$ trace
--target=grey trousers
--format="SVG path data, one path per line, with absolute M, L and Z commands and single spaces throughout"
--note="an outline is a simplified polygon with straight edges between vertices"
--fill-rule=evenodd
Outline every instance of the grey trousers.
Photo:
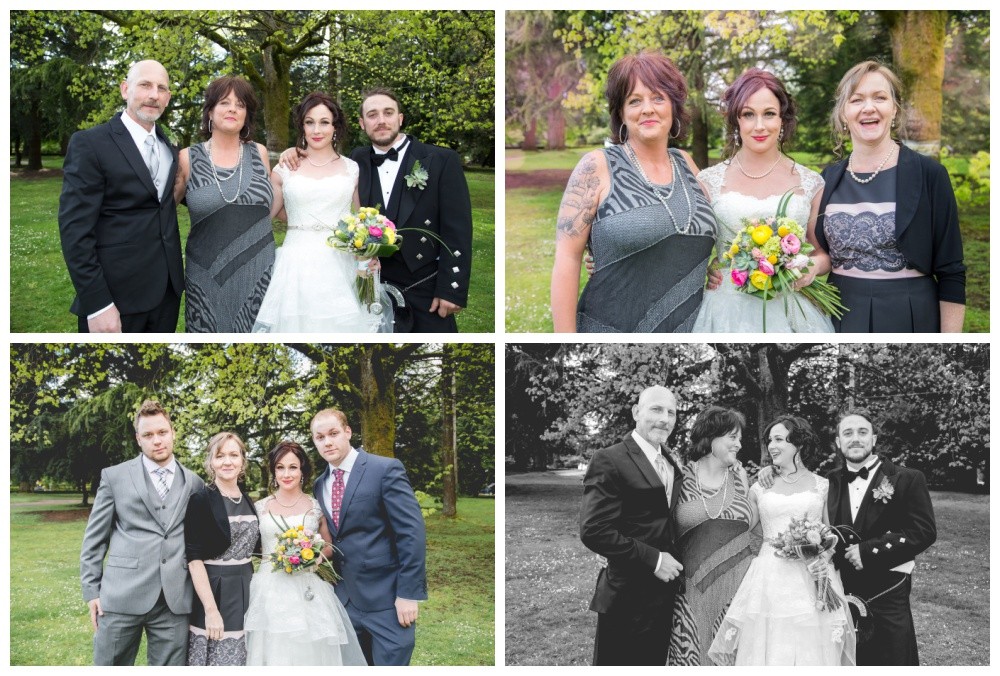
M 121 614 L 105 611 L 103 616 L 98 616 L 98 626 L 93 643 L 93 665 L 106 666 L 129 666 L 134 665 L 144 628 L 147 636 L 147 663 L 152 666 L 182 666 L 186 664 L 189 622 L 187 614 L 175 614 L 171 612 L 162 594 L 150 611 L 142 615 Z

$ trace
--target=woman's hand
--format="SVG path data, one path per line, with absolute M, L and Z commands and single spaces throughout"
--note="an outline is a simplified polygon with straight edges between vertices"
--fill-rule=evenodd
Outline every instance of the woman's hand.
M 222 617 L 217 608 L 210 609 L 206 609 L 205 614 L 205 627 L 209 639 L 214 640 L 221 640 L 224 632 L 224 625 Z
M 707 270 L 706 289 L 709 290 L 716 290 L 721 286 L 723 279 L 723 274 L 718 265 L 717 261 L 713 260 L 709 265 Z
M 805 272 L 791 285 L 794 290 L 799 290 L 808 286 L 813 283 L 817 275 L 815 268 L 812 266 Z
M 305 152 L 298 148 L 289 148 L 282 152 L 279 158 L 279 164 L 293 171 L 297 170 L 301 163 L 301 158 L 305 156 Z

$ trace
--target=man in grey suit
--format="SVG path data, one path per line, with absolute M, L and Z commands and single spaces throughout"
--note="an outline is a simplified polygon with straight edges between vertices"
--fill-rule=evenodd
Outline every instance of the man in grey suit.
M 187 648 L 188 616 L 192 608 L 193 591 L 185 557 L 184 518 L 190 494 L 204 483 L 198 476 L 179 464 L 173 456 L 174 431 L 168 414 L 157 401 L 144 401 L 135 417 L 136 438 L 142 453 L 138 458 L 104 469 L 84 536 L 81 553 L 81 579 L 83 598 L 88 604 L 94 632 L 94 665 L 134 665 L 144 628 L 147 636 L 147 660 L 150 665 L 185 665 Z

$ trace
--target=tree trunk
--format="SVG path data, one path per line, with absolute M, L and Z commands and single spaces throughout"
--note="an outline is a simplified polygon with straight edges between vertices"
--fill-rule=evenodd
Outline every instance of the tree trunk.
M 262 92 L 263 103 L 264 126 L 266 133 L 266 147 L 272 153 L 279 153 L 289 147 L 288 135 L 290 108 L 290 80 L 287 76 L 288 66 L 283 57 L 277 53 L 273 46 L 267 46 L 262 50 L 264 87 Z
M 692 77 L 691 89 L 696 93 L 691 98 L 691 106 L 692 122 L 690 130 L 691 154 L 695 164 L 702 169 L 709 167 L 708 150 L 708 142 L 709 128 L 707 120 L 707 107 L 704 100 L 705 82 L 702 60 L 698 58 Z
M 904 95 L 904 103 L 909 118 L 906 129 L 906 145 L 920 153 L 937 158 L 940 152 L 946 29 L 947 21 L 947 11 L 886 11 L 884 15 L 891 36 L 894 68 L 902 80 Z
M 524 138 L 522 142 L 522 150 L 536 151 L 538 147 L 537 134 L 537 117 L 532 116 L 524 131 Z
M 443 346 L 440 387 L 441 393 L 442 421 L 441 456 L 443 483 L 443 517 L 453 517 L 457 516 L 457 492 L 458 482 L 456 424 L 456 396 L 455 387 L 453 345 L 446 342 Z
M 362 347 L 359 367 L 360 371 L 361 408 L 360 413 L 361 432 L 365 448 L 370 453 L 387 457 L 394 457 L 395 418 L 395 406 L 396 400 L 395 381 L 391 374 L 387 378 L 384 365 L 380 362 L 379 345 L 367 345 Z
M 26 147 L 28 159 L 28 163 L 26 169 L 30 171 L 39 171 L 43 168 L 41 146 L 42 148 L 42 132 L 41 128 L 42 122 L 41 113 L 39 109 L 39 105 L 36 101 L 32 106 L 32 112 L 29 123 L 30 127 L 28 137 L 26 140 Z
M 566 145 L 566 122 L 564 113 L 560 104 L 557 102 L 552 105 L 547 113 L 546 150 L 556 150 L 565 149 Z

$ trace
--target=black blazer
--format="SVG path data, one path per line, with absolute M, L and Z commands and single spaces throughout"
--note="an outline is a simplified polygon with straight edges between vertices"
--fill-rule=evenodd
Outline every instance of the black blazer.
M 224 553 L 231 543 L 231 532 L 229 520 L 224 501 L 226 499 L 214 485 L 204 485 L 191 495 L 185 516 L 184 528 L 186 545 L 186 557 L 188 561 L 213 559 Z M 241 486 L 240 491 L 247 504 L 252 506 L 252 500 Z M 259 533 L 254 548 L 254 553 L 261 553 Z
M 184 288 L 182 257 L 175 202 L 172 189 L 178 165 L 176 148 L 170 144 L 160 128 L 156 127 L 157 137 L 171 148 L 172 163 L 162 201 L 158 197 L 146 164 L 120 116 L 116 115 L 107 123 L 75 133 L 71 137 L 64 163 L 64 177 L 58 217 L 63 253 L 76 294 L 70 311 L 83 318 L 113 303 L 122 315 L 150 311 L 162 301 L 169 284 L 179 298 Z
M 895 232 L 898 245 L 907 261 L 922 273 L 933 276 L 938 284 L 938 300 L 965 304 L 965 267 L 963 261 L 963 250 L 956 201 L 947 170 L 939 163 L 904 146 L 900 146 L 897 174 Z M 824 168 L 822 174 L 825 184 L 816 225 L 816 236 L 823 251 L 830 251 L 825 234 L 825 212 L 833 192 L 846 175 L 847 159 Z
M 884 457 L 869 486 L 854 523 L 850 523 L 850 507 L 844 470 L 837 470 L 828 475 L 830 483 L 827 505 L 830 524 L 852 526 L 861 538 L 860 542 L 850 542 L 846 544 L 859 544 L 863 568 L 859 572 L 850 564 L 843 561 L 844 543 L 839 546 L 835 558 L 847 588 L 856 588 L 859 582 L 875 583 L 892 568 L 912 559 L 932 545 L 936 539 L 936 528 L 932 505 L 924 475 L 918 470 L 897 466 Z M 874 493 L 882 484 L 883 478 L 892 486 L 893 494 L 888 502 L 874 499 Z
M 660 552 L 668 552 L 679 560 L 680 556 L 675 544 L 673 519 L 662 481 L 630 434 L 622 442 L 596 452 L 590 462 L 584 481 L 584 491 L 580 521 L 580 537 L 586 547 L 608 559 L 608 565 L 600 572 L 590 609 L 599 612 L 621 612 L 671 606 L 680 583 L 680 577 L 668 583 L 654 576 Z M 674 470 L 672 493 L 675 501 L 680 494 L 682 475 L 680 468 L 669 459 Z
M 383 279 L 404 288 L 438 272 L 434 281 L 419 286 L 427 298 L 438 297 L 466 307 L 472 260 L 472 222 L 471 201 L 460 156 L 450 149 L 421 143 L 411 136 L 387 205 L 382 210 L 399 228 L 416 227 L 434 232 L 456 256 L 442 251 L 437 241 L 418 232 L 402 232 L 403 240 L 399 253 L 381 260 Z M 354 148 L 350 157 L 359 164 L 359 195 L 362 206 L 376 206 L 383 202 L 380 183 L 371 163 L 372 146 Z M 425 188 L 407 187 L 405 179 L 418 160 L 429 176 Z

